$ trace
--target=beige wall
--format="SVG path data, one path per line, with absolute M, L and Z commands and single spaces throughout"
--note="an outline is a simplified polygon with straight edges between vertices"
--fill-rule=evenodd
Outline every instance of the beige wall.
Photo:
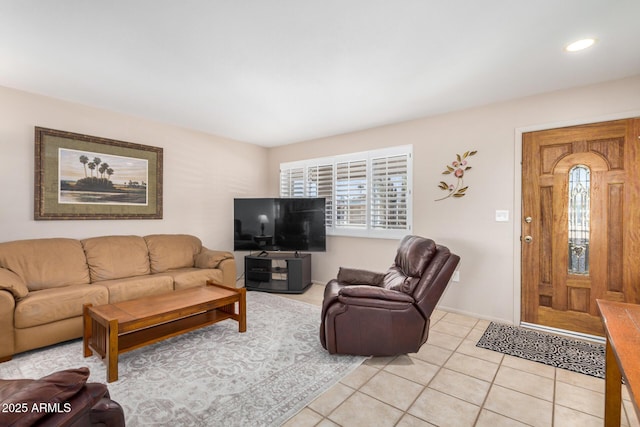
M 232 202 L 234 197 L 273 196 L 278 193 L 278 164 L 283 162 L 398 145 L 414 144 L 414 233 L 434 238 L 461 255 L 460 281 L 449 286 L 442 303 L 442 307 L 487 318 L 510 322 L 517 318 L 519 291 L 519 222 L 513 219 L 520 214 L 519 166 L 520 156 L 518 136 L 521 131 L 640 115 L 640 76 L 604 84 L 547 94 L 338 136 L 268 149 L 151 121 L 0 87 L 0 179 L 3 183 L 0 210 L 0 241 L 59 236 L 80 238 L 108 234 L 189 233 L 200 236 L 207 247 L 232 249 Z M 164 147 L 164 220 L 85 221 L 33 221 L 33 187 L 34 125 L 155 146 Z M 313 253 L 313 280 L 323 283 L 335 276 L 340 265 L 382 270 L 390 264 L 398 242 L 394 240 L 329 237 L 326 253 Z M 469 188 L 467 197 L 434 202 L 443 193 L 437 187 L 442 171 L 455 155 L 471 149 L 479 150 L 470 160 L 471 170 L 464 179 Z M 508 223 L 494 222 L 496 209 L 511 211 L 511 217 Z M 238 267 L 242 269 L 244 253 L 237 253 Z
M 455 311 L 477 315 L 490 319 L 511 322 L 519 318 L 519 257 L 520 151 L 518 137 L 520 131 L 640 115 L 640 76 L 577 89 L 556 92 L 343 135 L 274 148 L 269 151 L 270 194 L 277 194 L 278 163 L 397 145 L 414 144 L 414 233 L 428 237 L 448 246 L 461 256 L 460 282 L 450 284 L 441 305 Z M 313 279 L 322 283 L 335 276 L 339 266 L 352 266 L 380 270 L 386 269 L 393 259 L 398 240 L 328 237 L 327 253 L 313 253 Z M 456 153 L 478 149 L 478 154 L 468 160 L 472 168 L 464 178 L 469 188 L 466 197 L 435 202 L 443 193 L 436 185 L 447 176 L 441 174 L 447 164 L 453 161 Z M 510 210 L 510 222 L 495 222 L 495 210 Z
M 109 234 L 189 233 L 199 236 L 207 247 L 229 250 L 233 249 L 233 197 L 262 195 L 268 191 L 264 178 L 267 172 L 267 153 L 265 148 L 238 142 L 147 120 L 0 87 L 0 176 L 2 200 L 0 207 L 0 241 L 57 236 L 80 238 Z M 164 216 L 163 220 L 51 221 L 33 221 L 34 175 L 34 125 L 142 144 L 162 147 L 164 151 Z

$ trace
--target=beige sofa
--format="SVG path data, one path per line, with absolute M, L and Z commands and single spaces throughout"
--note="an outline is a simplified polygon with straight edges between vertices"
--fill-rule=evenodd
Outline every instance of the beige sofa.
M 235 288 L 236 278 L 235 260 L 230 252 L 209 250 L 203 246 L 199 238 L 188 235 L 150 235 L 146 236 L 105 236 L 79 240 L 64 238 L 25 240 L 0 243 L 0 361 L 10 360 L 13 354 L 81 337 L 82 333 L 82 309 L 84 302 L 98 305 L 169 292 L 179 289 L 204 285 L 207 280 Z

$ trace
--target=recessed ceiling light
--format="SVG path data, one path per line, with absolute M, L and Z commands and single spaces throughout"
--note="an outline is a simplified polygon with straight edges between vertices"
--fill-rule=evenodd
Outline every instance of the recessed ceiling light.
M 588 38 L 579 40 L 576 41 L 571 43 L 564 48 L 568 52 L 574 52 L 582 50 L 592 46 L 596 41 L 596 39 L 592 38 Z

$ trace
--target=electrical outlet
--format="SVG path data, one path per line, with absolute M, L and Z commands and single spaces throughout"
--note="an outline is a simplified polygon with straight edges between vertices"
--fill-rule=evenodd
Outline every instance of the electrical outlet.
M 453 273 L 452 277 L 452 281 L 455 282 L 459 282 L 460 278 L 459 275 L 459 271 L 457 270 Z

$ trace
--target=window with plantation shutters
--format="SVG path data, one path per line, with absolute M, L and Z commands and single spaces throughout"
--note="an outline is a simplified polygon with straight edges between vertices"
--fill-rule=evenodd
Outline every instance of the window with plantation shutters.
M 325 223 L 328 228 L 333 227 L 333 207 L 334 167 L 332 163 L 328 164 L 312 165 L 307 167 L 306 191 L 305 196 L 308 197 L 318 197 L 325 198 Z
M 351 161 L 337 162 L 336 167 L 335 192 L 335 202 L 336 212 L 335 223 L 336 227 L 357 228 L 366 228 L 367 224 L 367 164 L 366 160 Z
M 280 193 L 281 197 L 305 197 L 304 174 L 304 168 L 301 167 L 297 168 L 293 168 L 285 170 L 281 170 L 280 179 Z
M 407 177 L 409 155 L 399 155 L 390 157 L 372 158 L 371 181 L 371 228 L 376 229 L 393 229 L 406 230 L 408 222 L 408 199 L 409 185 Z
M 402 237 L 410 231 L 412 226 L 412 146 L 401 146 L 384 149 L 281 164 L 280 181 L 280 197 L 323 197 L 326 201 L 326 225 L 328 234 L 367 237 L 395 238 Z

